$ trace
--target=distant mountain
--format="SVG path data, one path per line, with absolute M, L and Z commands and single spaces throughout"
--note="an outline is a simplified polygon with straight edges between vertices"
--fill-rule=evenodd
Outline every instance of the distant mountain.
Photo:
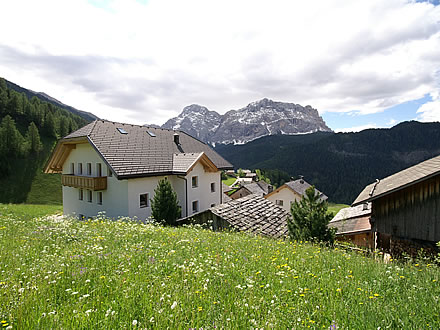
M 423 123 L 412 121 L 401 123 L 390 129 L 370 129 L 355 133 L 331 133 L 319 132 L 307 135 L 291 136 L 276 135 L 264 137 L 243 145 L 219 145 L 214 149 L 237 168 L 256 168 L 285 171 L 291 176 L 304 175 L 305 179 L 327 195 L 332 202 L 351 203 L 366 185 L 415 164 L 440 154 L 440 123 Z
M 22 87 L 14 83 L 4 79 L 8 87 L 20 93 L 24 93 L 29 99 L 35 96 L 41 100 L 52 104 L 68 111 L 79 116 L 88 121 L 92 121 L 99 118 L 92 113 L 77 109 L 73 107 L 69 106 L 54 98 L 42 92 L 35 92 L 31 90 Z
M 161 128 L 181 130 L 203 141 L 213 145 L 224 144 L 243 144 L 264 136 L 280 134 L 287 135 L 305 134 L 322 131 L 325 132 L 331 132 L 331 130 L 325 123 L 323 119 L 319 116 L 318 111 L 310 106 L 303 106 L 292 103 L 286 103 L 273 101 L 265 98 L 259 101 L 251 103 L 245 107 L 238 110 L 233 110 L 221 115 L 214 111 L 210 111 L 205 107 L 195 104 L 185 107 L 180 115 L 167 121 Z

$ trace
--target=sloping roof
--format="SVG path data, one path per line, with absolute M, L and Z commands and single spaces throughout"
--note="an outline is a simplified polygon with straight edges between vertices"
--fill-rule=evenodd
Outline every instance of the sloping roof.
M 337 235 L 350 234 L 367 231 L 371 230 L 371 225 L 369 221 L 371 214 L 371 203 L 368 203 L 365 209 L 363 204 L 358 206 L 345 208 L 340 210 L 330 222 L 328 226 L 332 227 L 337 229 Z
M 262 197 L 255 195 L 249 195 L 242 198 L 230 201 L 210 208 L 209 211 L 225 220 L 234 228 L 241 231 L 248 231 L 254 233 L 277 238 L 287 236 L 288 232 L 287 223 L 288 212 L 282 208 L 265 199 Z
M 86 138 L 112 169 L 118 178 L 124 178 L 148 176 L 163 174 L 171 174 L 179 172 L 203 153 L 219 169 L 229 169 L 233 167 L 229 162 L 224 159 L 206 144 L 179 130 L 179 144 L 174 143 L 174 135 L 176 131 L 158 128 L 118 123 L 101 120 L 97 120 L 59 140 L 61 144 L 66 143 L 73 139 Z M 125 130 L 126 134 L 121 133 L 117 128 Z M 147 133 L 152 132 L 154 136 Z
M 272 192 L 266 195 L 266 197 L 268 197 L 278 192 L 282 189 L 286 188 L 286 187 L 292 190 L 301 196 L 302 196 L 306 193 L 305 192 L 311 185 L 303 179 L 300 179 L 292 181 L 286 183 L 278 188 Z M 328 197 L 317 189 L 315 187 L 315 193 L 319 194 L 320 199 L 325 200 L 329 199 L 328 198 Z
M 268 184 L 264 181 L 259 181 L 252 183 L 246 184 L 241 188 L 247 189 L 251 194 L 255 194 L 261 196 L 262 196 L 268 193 L 268 190 L 269 184 Z
M 222 182 L 222 192 L 224 193 L 232 190 L 235 189 L 227 185 Z
M 437 156 L 401 171 L 394 174 L 367 186 L 363 190 L 352 204 L 354 206 L 365 202 L 374 200 L 378 198 L 422 181 L 434 176 L 440 174 L 440 156 Z

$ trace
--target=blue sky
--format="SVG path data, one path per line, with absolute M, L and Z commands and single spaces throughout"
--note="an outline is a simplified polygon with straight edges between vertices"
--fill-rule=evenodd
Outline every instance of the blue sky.
M 38 1 L 14 0 L 0 4 L 0 31 L 9 31 L 0 35 L 0 76 L 32 90 L 42 91 L 74 107 L 91 112 L 102 118 L 136 124 L 163 124 L 166 120 L 179 114 L 185 106 L 196 103 L 221 113 L 240 108 L 263 98 L 312 106 L 317 109 L 330 127 L 337 131 L 352 131 L 370 127 L 389 127 L 405 120 L 440 121 L 440 1 L 385 0 L 325 0 L 294 1 L 282 0 L 227 0 L 217 1 L 195 0 L 79 0 L 72 1 L 44 0 Z

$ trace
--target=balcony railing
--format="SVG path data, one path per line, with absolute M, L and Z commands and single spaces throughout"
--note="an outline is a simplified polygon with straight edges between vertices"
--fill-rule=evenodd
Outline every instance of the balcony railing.
M 80 188 L 94 190 L 107 190 L 107 177 L 92 177 L 72 175 L 62 174 L 62 185 L 76 188 Z

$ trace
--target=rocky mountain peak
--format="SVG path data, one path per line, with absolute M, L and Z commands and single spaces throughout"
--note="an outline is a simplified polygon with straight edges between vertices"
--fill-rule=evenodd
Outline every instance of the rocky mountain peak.
M 238 110 L 231 110 L 222 115 L 210 110 L 205 107 L 195 104 L 185 107 L 180 115 L 167 121 L 162 127 L 169 129 L 178 129 L 184 131 L 193 136 L 213 145 L 234 143 L 235 144 L 242 144 L 267 135 L 285 134 L 290 135 L 311 133 L 319 131 L 331 131 L 320 116 L 317 110 L 308 105 L 305 107 L 297 104 L 274 101 L 266 98 L 250 103 L 245 107 Z

